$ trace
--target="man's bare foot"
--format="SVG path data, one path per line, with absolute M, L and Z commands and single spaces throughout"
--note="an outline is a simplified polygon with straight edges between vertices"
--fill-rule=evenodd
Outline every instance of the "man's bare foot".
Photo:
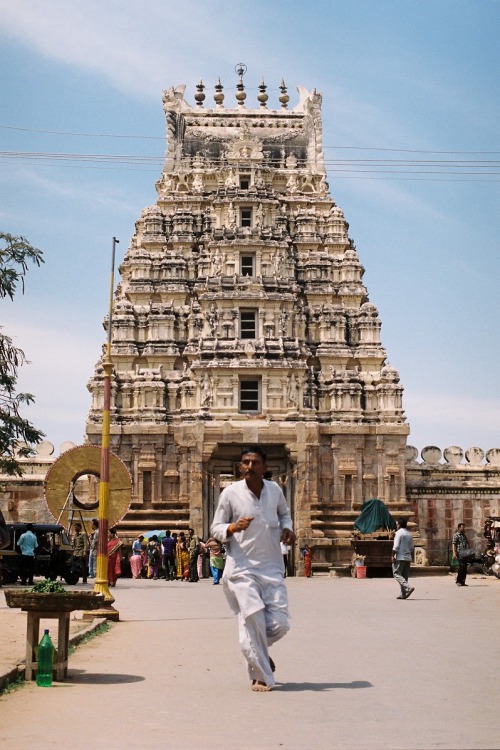
M 267 692 L 271 691 L 272 688 L 263 682 L 255 680 L 253 680 L 252 683 L 251 687 L 252 691 L 259 692 Z

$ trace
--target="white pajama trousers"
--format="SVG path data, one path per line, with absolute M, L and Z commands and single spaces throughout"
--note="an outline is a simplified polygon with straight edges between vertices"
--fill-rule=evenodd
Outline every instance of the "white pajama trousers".
M 246 662 L 250 680 L 262 682 L 271 687 L 275 685 L 275 680 L 270 666 L 268 648 L 286 634 L 289 629 L 288 605 L 286 588 L 283 580 L 259 579 L 258 576 L 245 574 L 234 577 L 230 580 L 224 579 L 224 588 L 227 600 L 233 610 L 238 614 L 239 634 L 239 643 Z

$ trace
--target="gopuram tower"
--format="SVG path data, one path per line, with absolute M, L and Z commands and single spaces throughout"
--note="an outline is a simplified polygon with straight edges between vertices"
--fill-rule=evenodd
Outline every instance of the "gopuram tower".
M 220 80 L 215 87 L 212 106 L 205 106 L 205 86 L 199 82 L 192 107 L 184 97 L 185 85 L 163 93 L 168 145 L 163 173 L 157 183 L 158 201 L 143 210 L 120 271 L 122 278 L 114 298 L 112 324 L 111 448 L 129 467 L 133 480 L 133 502 L 118 531 L 126 536 L 152 528 L 184 529 L 190 525 L 206 538 L 220 490 L 235 477 L 235 465 L 241 446 L 258 442 L 266 448 L 273 479 L 282 485 L 292 511 L 300 547 L 307 543 L 315 550 L 315 561 L 334 564 L 350 560 L 353 523 L 365 498 L 380 497 L 392 513 L 409 512 L 405 494 L 405 450 L 407 433 L 398 372 L 389 365 L 381 343 L 379 314 L 362 282 L 363 270 L 342 211 L 329 194 L 322 145 L 321 95 L 298 87 L 299 100 L 292 110 L 284 82 L 276 109 L 269 108 L 265 82 L 261 82 L 255 106 L 249 105 L 240 68 L 235 101 L 227 104 Z M 103 369 L 100 361 L 88 386 L 93 398 L 87 425 L 88 442 L 100 444 L 103 402 Z

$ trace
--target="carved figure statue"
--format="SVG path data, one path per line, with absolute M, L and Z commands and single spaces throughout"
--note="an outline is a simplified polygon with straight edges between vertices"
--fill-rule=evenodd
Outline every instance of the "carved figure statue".
M 297 179 L 295 175 L 291 174 L 288 179 L 287 183 L 286 190 L 289 193 L 293 193 L 297 192 L 298 187 L 297 186 Z
M 213 275 L 216 276 L 220 276 L 222 273 L 221 255 L 220 250 L 219 248 L 216 248 L 213 259 Z
M 280 313 L 279 320 L 279 335 L 282 337 L 286 336 L 287 330 L 288 313 L 286 311 L 282 310 Z
M 282 276 L 282 255 L 281 250 L 277 249 L 273 257 L 273 263 L 275 276 L 281 278 Z
M 212 405 L 213 397 L 213 381 L 211 377 L 205 371 L 204 377 L 202 381 L 201 388 L 201 407 L 208 407 Z
M 210 333 L 212 337 L 216 337 L 218 320 L 219 320 L 219 314 L 217 309 L 213 303 L 208 312 L 207 316 L 207 320 L 209 325 Z
M 202 192 L 203 188 L 203 180 L 200 174 L 195 174 L 192 185 L 193 192 L 198 193 Z
M 294 408 L 298 408 L 298 386 L 296 378 L 293 372 L 288 383 L 287 396 L 289 405 Z
M 232 202 L 231 202 L 228 207 L 227 212 L 227 222 L 229 227 L 234 227 L 236 224 L 236 213 Z

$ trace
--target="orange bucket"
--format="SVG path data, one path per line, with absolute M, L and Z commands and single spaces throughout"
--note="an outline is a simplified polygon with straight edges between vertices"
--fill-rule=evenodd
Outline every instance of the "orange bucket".
M 356 566 L 356 578 L 361 579 L 365 579 L 366 577 L 367 567 L 365 566 Z

